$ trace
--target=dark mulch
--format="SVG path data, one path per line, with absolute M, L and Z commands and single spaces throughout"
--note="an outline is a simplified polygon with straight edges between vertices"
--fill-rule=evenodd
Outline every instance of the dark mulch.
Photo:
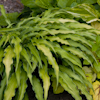
M 0 0 L 0 4 L 5 6 L 3 7 L 5 8 L 7 13 L 18 12 L 22 11 L 23 7 L 23 6 L 20 2 L 20 0 Z
M 4 9 L 5 8 L 7 13 L 17 12 L 21 12 L 23 8 L 23 6 L 20 2 L 20 0 L 0 0 L 0 4 L 4 5 Z M 52 89 L 53 88 L 50 88 L 49 93 L 48 100 L 74 100 L 74 99 L 71 95 L 66 92 L 64 92 L 60 94 L 53 94 Z M 34 93 L 31 89 L 26 90 L 28 91 L 29 99 L 30 100 L 36 100 Z M 86 100 L 85 96 L 82 96 L 82 100 Z

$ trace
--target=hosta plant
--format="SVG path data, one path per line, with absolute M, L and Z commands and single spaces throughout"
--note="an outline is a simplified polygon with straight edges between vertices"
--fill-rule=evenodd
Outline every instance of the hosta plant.
M 4 28 L 0 28 L 0 71 L 1 79 L 0 86 L 1 84 L 0 91 L 0 100 L 12 100 L 12 98 L 15 100 L 28 100 L 28 97 L 26 89 L 28 87 L 27 80 L 29 80 L 32 86 L 32 88 L 36 95 L 37 100 L 47 100 L 48 95 L 48 91 L 51 84 L 56 92 L 54 93 L 59 93 L 59 91 L 62 92 L 64 88 L 64 90 L 69 92 L 75 99 L 76 100 L 81 100 L 80 92 L 85 95 L 88 100 L 92 100 L 92 98 L 88 91 L 87 92 L 87 87 L 92 88 L 91 84 L 87 79 L 82 69 L 82 61 L 83 59 L 90 63 L 93 68 L 92 60 L 89 57 L 93 58 L 96 63 L 96 61 L 95 57 L 91 51 L 92 49 L 92 44 L 96 41 L 96 37 L 100 32 L 92 27 L 86 24 L 82 24 L 74 20 L 61 18 L 57 17 L 59 14 L 63 14 L 67 13 L 65 12 L 62 13 L 59 9 L 51 9 L 46 11 L 41 15 L 39 15 L 35 17 L 30 17 L 22 20 L 17 23 L 18 24 L 11 23 L 9 19 L 7 18 L 2 5 L 1 7 L 0 5 L 2 14 L 4 16 L 6 23 L 7 21 L 8 26 Z M 55 82 L 55 86 L 53 86 L 53 82 Z M 58 92 L 55 90 L 59 90 Z M 41 81 L 42 78 L 42 83 Z

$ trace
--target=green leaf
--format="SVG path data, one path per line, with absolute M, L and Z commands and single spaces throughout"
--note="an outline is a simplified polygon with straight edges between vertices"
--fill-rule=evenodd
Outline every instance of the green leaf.
M 55 52 L 55 51 L 52 45 L 49 41 L 47 41 L 44 39 L 36 39 L 34 38 L 33 37 L 32 42 L 35 42 L 39 44 L 44 44 L 49 47 Z
M 71 46 L 80 48 L 83 52 L 84 50 L 86 54 L 87 53 L 89 55 L 96 61 L 96 59 L 92 52 L 86 47 L 80 43 L 70 40 L 67 41 L 69 42 Z
M 93 66 L 91 61 L 88 57 L 87 55 L 86 57 L 86 54 L 77 48 L 65 46 L 61 46 L 65 49 L 63 50 L 69 51 L 75 55 L 76 55 L 86 60 Z
M 96 42 L 99 46 L 100 42 L 100 35 L 97 35 L 96 40 Z
M 86 79 L 86 77 L 82 69 L 77 66 L 73 65 L 74 66 L 74 70 L 85 79 Z
M 35 56 L 39 63 L 42 68 L 42 63 L 40 58 L 39 53 L 35 46 L 31 44 L 28 44 L 28 47 L 33 55 L 34 56 Z
M 79 3 L 82 3 L 93 4 L 97 2 L 97 0 L 76 0 L 78 4 Z
M 26 92 L 23 100 L 29 100 L 27 92 Z
M 15 23 L 17 19 L 19 14 L 16 12 L 12 13 L 7 13 L 6 15 L 9 20 L 13 23 Z M 0 25 L 2 26 L 6 26 L 7 25 L 7 21 L 6 23 L 4 16 L 2 14 L 0 17 Z
M 4 90 L 6 86 L 6 77 L 5 77 L 1 80 L 0 84 L 1 82 L 0 87 L 0 100 L 3 100 Z
M 18 86 L 20 86 L 20 82 L 21 70 L 21 64 L 20 62 L 16 71 L 15 70 L 16 75 L 16 79 L 17 79 Z
M 32 70 L 27 63 L 23 63 L 23 67 L 24 69 L 27 73 L 27 75 L 29 79 L 31 84 L 32 84 L 32 73 L 33 71 Z
M 81 82 L 82 84 L 83 82 L 82 80 L 81 77 L 76 74 L 75 73 L 75 72 L 68 68 L 63 66 L 60 66 L 60 71 L 64 72 L 69 76 L 74 79 Z
M 53 59 L 53 56 L 49 48 L 48 48 L 44 45 L 37 45 L 38 49 L 42 51 L 43 52 L 45 56 L 47 56 L 49 61 L 51 62 L 54 67 L 55 65 L 55 63 Z
M 66 84 L 62 78 L 59 78 L 59 82 L 65 90 L 71 94 L 75 99 L 75 100 L 79 99 L 77 100 L 82 100 L 80 96 L 79 97 L 79 93 L 75 92 L 75 91 L 70 89 L 67 84 Z
M 37 5 L 43 8 L 49 8 L 51 6 L 50 2 L 51 4 L 52 0 L 36 0 L 35 3 Z
M 100 6 L 100 0 L 97 0 L 97 2 Z
M 60 37 L 55 36 L 51 36 L 50 38 L 50 36 L 46 39 L 49 39 L 51 42 L 56 41 L 66 45 L 69 45 L 69 42 L 66 40 L 61 39 Z
M 19 62 L 20 56 L 21 50 L 22 52 L 22 47 L 20 43 L 21 41 L 21 39 L 17 37 L 12 39 L 12 43 L 14 43 L 14 52 L 16 56 L 16 70 L 17 70 Z
M 13 60 L 12 59 L 14 56 L 15 55 L 11 46 L 9 46 L 5 49 L 5 53 L 4 56 L 5 54 L 3 61 L 3 62 L 5 66 L 7 78 L 7 82 L 8 80 L 11 68 L 12 63 L 13 65 Z
M 12 97 L 15 96 L 15 90 L 17 87 L 17 80 L 15 74 L 12 74 L 12 75 L 9 80 L 8 83 L 7 88 L 4 93 L 4 100 L 12 100 Z
M 10 27 L 11 23 L 10 20 L 7 18 L 5 10 L 3 5 L 0 5 L 2 15 L 4 16 L 6 22 Z
M 72 91 L 73 89 L 75 93 L 78 93 L 77 88 L 76 90 L 76 85 L 74 84 L 72 80 L 66 73 L 60 72 L 59 75 L 68 86 Z
M 41 78 L 43 81 L 44 94 L 44 100 L 47 100 L 49 87 L 50 87 L 50 78 L 48 74 L 46 68 L 45 70 L 45 66 L 42 67 L 44 68 L 39 69 L 39 74 Z
M 62 84 L 58 84 L 58 85 L 57 87 L 57 82 L 56 78 L 51 78 L 53 90 L 53 93 L 56 94 L 63 93 L 64 92 L 64 88 L 60 85 Z
M 58 47 L 56 47 L 54 48 L 56 52 L 60 55 L 61 55 L 61 57 L 66 59 L 70 61 L 74 64 L 80 66 L 78 67 L 82 67 L 81 63 L 78 57 L 68 52 L 67 52 L 64 50 Z
M 74 82 L 78 87 L 78 89 L 80 89 L 83 95 L 84 94 L 87 98 L 87 100 L 92 100 L 92 96 L 90 94 L 87 90 L 86 86 L 83 86 L 85 85 L 80 82 L 75 80 L 73 80 Z
M 71 4 L 76 0 L 70 0 L 72 1 L 68 0 L 57 0 L 58 6 L 62 8 L 68 7 L 72 5 Z
M 21 4 L 22 3 L 26 6 L 32 8 L 36 7 L 35 2 L 35 0 L 21 0 Z
M 33 76 L 33 81 L 32 88 L 36 95 L 36 98 L 39 100 L 44 100 L 43 97 L 43 89 L 41 85 L 40 80 L 35 76 Z
M 83 4 L 85 3 L 79 5 L 75 7 L 74 7 L 71 9 L 67 11 L 66 12 L 73 15 L 73 16 L 82 18 L 82 19 L 88 23 L 92 23 L 91 22 L 99 20 L 99 12 L 95 9 L 93 5 Z
M 38 49 L 42 51 L 43 52 L 45 56 L 47 56 L 48 59 L 47 59 L 52 66 L 54 68 L 57 80 L 58 83 L 59 72 L 59 68 L 55 58 L 53 56 L 49 48 L 48 48 L 44 45 L 37 45 Z
M 4 42 L 5 42 L 7 38 L 6 34 L 5 36 L 4 34 L 0 40 L 0 48 Z
M 80 41 L 82 43 L 86 44 L 91 47 L 93 46 L 87 41 L 87 39 L 81 36 L 74 34 L 67 34 L 65 35 L 58 35 L 60 38 L 65 39 L 70 38 L 72 40 L 76 41 Z
M 24 97 L 24 95 L 26 91 L 27 86 L 27 82 L 26 82 L 28 78 L 25 71 L 22 70 L 21 73 L 21 80 L 19 89 L 19 93 L 18 100 L 22 100 Z
M 32 69 L 32 67 L 29 56 L 25 48 L 22 48 L 21 54 L 26 60 L 30 66 Z
M 0 64 L 2 61 L 2 59 L 4 55 L 4 50 L 0 48 Z

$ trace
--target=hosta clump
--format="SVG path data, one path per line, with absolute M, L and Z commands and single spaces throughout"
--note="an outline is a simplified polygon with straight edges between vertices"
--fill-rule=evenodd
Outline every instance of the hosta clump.
M 8 28 L 1 28 L 0 31 L 0 67 L 0 73 L 2 78 L 1 81 L 0 95 L 0 99 L 9 100 L 13 97 L 17 100 L 23 100 L 27 98 L 26 89 L 28 87 L 27 82 L 28 78 L 29 79 L 32 86 L 32 88 L 35 93 L 38 100 L 47 100 L 48 92 L 50 85 L 51 85 L 50 80 L 55 79 L 56 81 L 56 89 L 59 88 L 59 84 L 75 98 L 75 100 L 81 100 L 80 94 L 79 91 L 80 91 L 86 96 L 88 100 L 92 100 L 92 96 L 88 93 L 86 85 L 87 86 L 91 88 L 92 88 L 91 84 L 88 82 L 83 71 L 82 70 L 82 66 L 81 59 L 85 59 L 86 60 L 92 65 L 91 61 L 88 56 L 90 56 L 96 61 L 95 57 L 94 56 L 91 51 L 93 41 L 94 42 L 95 41 L 97 30 L 93 29 L 92 27 L 85 24 L 81 24 L 75 20 L 59 18 L 55 17 L 55 15 L 60 14 L 59 10 L 55 12 L 48 10 L 40 17 L 39 16 L 35 17 L 29 17 L 31 18 L 24 19 L 16 24 L 17 25 L 12 25 L 9 20 L 5 17 L 6 20 L 8 24 Z M 40 74 L 39 75 L 43 82 L 43 88 L 41 83 L 39 78 L 37 78 L 37 74 Z M 36 68 L 38 69 L 38 73 L 36 74 L 37 73 L 34 73 Z M 49 15 L 47 14 L 50 13 Z

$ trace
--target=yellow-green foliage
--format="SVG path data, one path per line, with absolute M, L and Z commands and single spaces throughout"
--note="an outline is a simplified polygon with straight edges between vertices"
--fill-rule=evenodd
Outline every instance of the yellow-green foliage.
M 90 55 L 94 60 L 95 62 L 95 57 L 91 51 L 92 47 L 92 43 L 94 43 L 96 39 L 97 33 L 98 31 L 96 30 L 92 27 L 86 24 L 82 24 L 74 20 L 61 18 L 57 17 L 58 14 L 66 13 L 68 12 L 52 9 L 45 11 L 41 16 L 34 17 L 30 17 L 22 20 L 16 24 L 11 24 L 7 18 L 6 16 L 5 19 L 9 25 L 5 28 L 0 28 L 0 65 L 2 70 L 0 72 L 1 76 L 3 74 L 1 82 L 0 92 L 0 96 L 1 100 L 11 100 L 14 95 L 17 100 L 23 100 L 23 98 L 26 100 L 28 99 L 26 88 L 27 88 L 27 80 L 29 79 L 32 86 L 32 88 L 35 93 L 38 100 L 47 100 L 48 92 L 49 88 L 51 84 L 50 81 L 51 77 L 55 79 L 56 79 L 57 84 L 56 85 L 56 89 L 59 84 L 75 98 L 75 100 L 81 100 L 80 94 L 79 91 L 81 91 L 86 96 L 88 100 L 92 100 L 91 96 L 87 90 L 86 86 L 92 88 L 91 84 L 88 81 L 82 69 L 82 64 L 81 59 L 84 59 L 88 61 L 91 65 L 92 67 L 92 62 L 89 58 Z M 40 82 L 40 78 L 42 79 L 43 83 L 43 87 L 42 88 L 42 83 Z M 39 69 L 38 70 L 37 74 L 35 72 L 35 69 Z M 38 73 L 40 77 L 39 79 L 37 76 Z M 2 8 L 2 12 L 4 13 Z M 17 90 L 16 92 L 14 91 Z

